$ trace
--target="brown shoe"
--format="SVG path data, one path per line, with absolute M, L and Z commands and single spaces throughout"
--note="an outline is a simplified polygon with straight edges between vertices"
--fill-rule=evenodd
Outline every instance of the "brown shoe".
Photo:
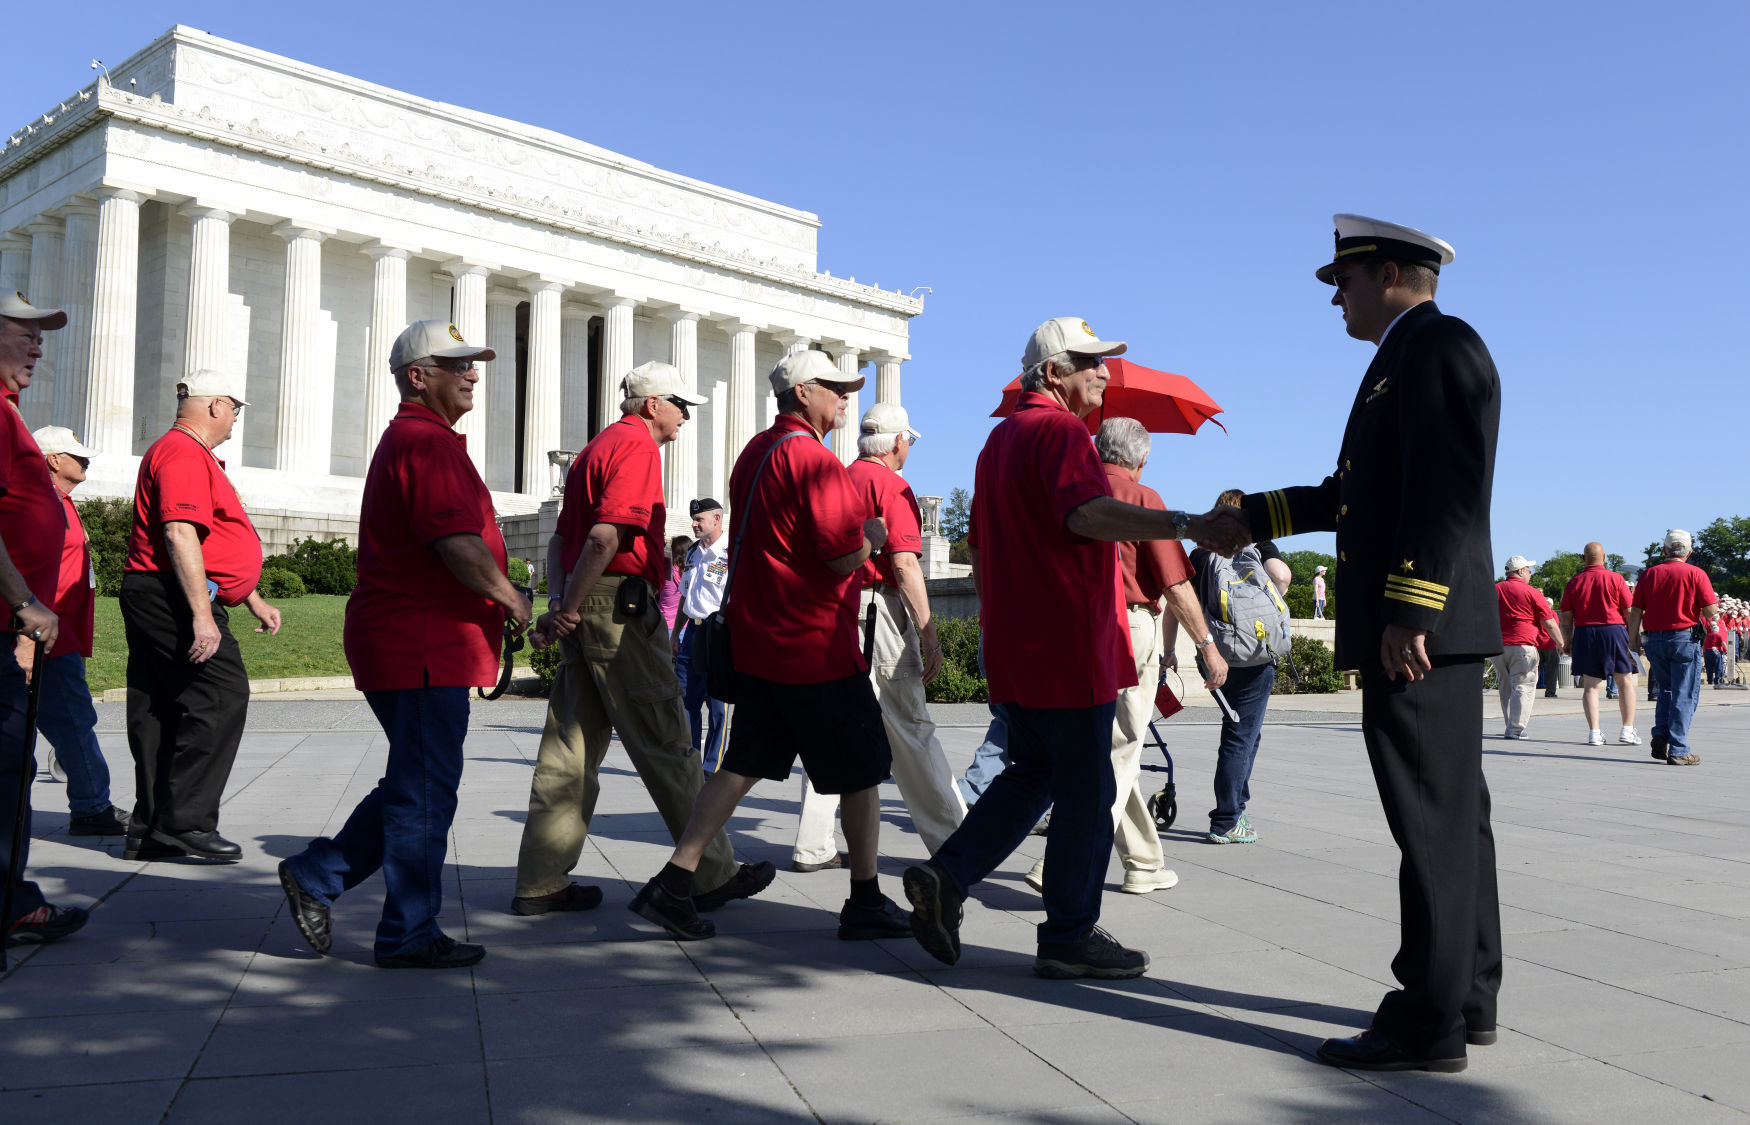
M 536 916 L 555 911 L 566 912 L 590 910 L 599 906 L 604 898 L 600 887 L 579 885 L 574 883 L 561 890 L 547 895 L 528 897 L 513 897 L 512 908 L 514 913 L 526 916 Z
M 1671 755 L 1667 757 L 1666 764 L 1671 765 L 1678 765 L 1689 766 L 1698 765 L 1700 761 L 1699 756 L 1693 753 L 1683 755 Z
M 848 860 L 846 853 L 838 851 L 833 857 L 825 861 L 811 863 L 793 860 L 790 866 L 791 871 L 797 873 L 813 873 L 826 870 L 835 870 L 844 868 Z

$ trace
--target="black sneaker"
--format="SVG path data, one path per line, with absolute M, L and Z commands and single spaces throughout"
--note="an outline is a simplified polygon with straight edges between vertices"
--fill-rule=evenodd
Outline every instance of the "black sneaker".
M 890 899 L 883 895 L 880 906 L 862 906 L 847 899 L 839 916 L 838 937 L 842 940 L 874 940 L 906 936 L 910 931 L 909 916 Z
M 715 927 L 712 922 L 699 917 L 695 898 L 673 893 L 659 883 L 658 878 L 653 878 L 642 887 L 629 904 L 629 909 L 661 927 L 677 940 L 702 940 L 714 937 Z
M 297 880 L 286 862 L 278 864 L 278 877 L 284 891 L 292 919 L 312 950 L 319 954 L 326 954 L 331 949 L 331 926 L 329 906 L 307 892 Z
M 930 860 L 924 864 L 908 868 L 903 875 L 904 891 L 913 908 L 909 921 L 910 931 L 919 944 L 936 959 L 948 965 L 956 963 L 962 951 L 958 931 L 963 918 L 963 897 L 948 876 Z
M 483 959 L 486 951 L 482 945 L 457 942 L 445 934 L 426 945 L 397 955 L 375 958 L 378 967 L 395 968 L 445 969 L 469 967 Z
M 752 897 L 765 889 L 774 881 L 776 870 L 774 865 L 767 860 L 756 864 L 741 864 L 736 874 L 720 886 L 710 891 L 692 897 L 693 908 L 699 913 L 714 912 L 731 900 Z
M 1651 739 L 1650 750 L 1651 757 L 1656 760 L 1664 761 L 1668 759 L 1668 736 L 1660 735 L 1653 735 Z
M 91 814 L 72 816 L 69 823 L 69 835 L 74 836 L 98 837 L 105 836 L 126 836 L 128 829 L 128 813 L 113 805 L 101 811 Z
M 46 944 L 61 940 L 83 927 L 90 918 L 84 909 L 76 907 L 59 907 L 46 904 L 15 920 L 5 936 L 5 948 L 30 944 Z
M 1034 967 L 1036 975 L 1052 979 L 1070 979 L 1088 977 L 1107 979 L 1127 979 L 1141 976 L 1151 963 L 1146 952 L 1125 948 L 1105 931 L 1096 926 L 1075 943 L 1039 943 Z

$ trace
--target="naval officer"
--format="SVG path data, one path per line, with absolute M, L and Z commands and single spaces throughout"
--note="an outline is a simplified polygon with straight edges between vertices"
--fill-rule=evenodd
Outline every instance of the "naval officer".
M 1343 213 L 1336 216 L 1335 258 L 1315 271 L 1343 313 L 1347 333 L 1378 348 L 1357 390 L 1335 467 L 1320 485 L 1248 493 L 1243 506 L 1258 540 L 1312 531 L 1336 531 L 1345 610 L 1336 623 L 1337 666 L 1361 669 L 1364 739 L 1388 825 L 1400 850 L 1401 942 L 1391 967 L 1401 987 L 1385 995 L 1367 1031 L 1321 1045 L 1320 1059 L 1349 1069 L 1459 1071 L 1466 1066 L 1466 1046 L 1493 1043 L 1501 968 L 1500 933 L 1489 797 L 1481 766 L 1481 660 L 1503 649 L 1494 591 L 1489 517 L 1500 402 L 1499 379 L 1489 351 L 1469 324 L 1441 312 L 1433 301 L 1440 268 L 1454 260 L 1450 244 L 1412 228 Z

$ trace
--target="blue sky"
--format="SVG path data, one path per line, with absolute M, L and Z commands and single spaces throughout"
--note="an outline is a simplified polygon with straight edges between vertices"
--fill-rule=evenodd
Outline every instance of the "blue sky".
M 9 52 L 0 116 L 9 131 L 89 80 L 92 56 L 118 61 L 176 22 L 391 86 L 561 131 L 659 166 L 818 213 L 821 268 L 885 285 L 934 289 L 914 326 L 903 396 L 924 439 L 907 470 L 920 494 L 969 485 L 990 412 L 1036 322 L 1072 314 L 1131 344 L 1130 359 L 1193 377 L 1225 407 L 1228 431 L 1159 439 L 1145 479 L 1173 505 L 1203 509 L 1224 486 L 1251 490 L 1317 481 L 1333 464 L 1345 412 L 1372 346 L 1348 339 L 1312 269 L 1330 253 L 1332 211 L 1355 211 L 1423 227 L 1457 247 L 1440 292 L 1441 307 L 1472 322 L 1492 349 L 1505 388 L 1492 520 L 1495 554 L 1542 557 L 1596 538 L 1631 558 L 1666 529 L 1742 512 L 1742 418 L 1744 298 L 1748 5 L 1724 3 L 1247 4 L 1034 5 L 1021 3 L 376 5 L 305 0 L 295 10 L 230 3 L 85 5 L 76 24 L 36 24 L 28 49 Z M 1304 536 L 1284 546 L 1328 549 L 1330 536 Z

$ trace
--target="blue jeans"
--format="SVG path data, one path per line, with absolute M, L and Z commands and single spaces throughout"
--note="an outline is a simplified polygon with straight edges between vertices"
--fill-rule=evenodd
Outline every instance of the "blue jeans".
M 1031 708 L 1012 703 L 998 705 L 1008 729 L 1010 762 L 969 811 L 964 822 L 935 854 L 934 861 L 964 893 L 1009 857 L 1049 807 L 1054 814 L 1045 852 L 1044 921 L 1037 929 L 1039 943 L 1072 943 L 1084 936 L 1099 920 L 1102 888 L 1114 834 L 1112 810 L 1117 790 L 1110 752 L 1116 705 L 1112 701 L 1098 706 L 1072 709 Z
M 1215 808 L 1210 812 L 1210 833 L 1224 834 L 1236 825 L 1249 800 L 1249 782 L 1261 737 L 1262 725 L 1273 688 L 1276 668 L 1272 663 L 1253 667 L 1231 667 L 1222 692 L 1239 718 L 1238 723 L 1223 717 L 1214 781 Z
M 429 944 L 442 935 L 437 919 L 442 904 L 443 874 L 449 832 L 455 815 L 469 712 L 468 687 L 430 687 L 419 689 L 365 692 L 366 699 L 389 739 L 386 772 L 375 789 L 360 802 L 336 837 L 316 839 L 301 853 L 286 861 L 294 876 L 309 893 L 328 905 L 381 868 L 387 892 L 373 950 L 378 957 L 396 956 Z
M 1699 698 L 1701 672 L 1700 645 L 1692 639 L 1688 629 L 1665 632 L 1643 632 L 1642 644 L 1658 686 L 1652 736 L 1667 738 L 1669 756 L 1678 757 L 1689 753 L 1687 735 Z
M 1006 768 L 1010 761 L 1007 748 L 1009 733 L 1007 720 L 997 705 L 990 703 L 989 708 L 992 718 L 983 741 L 975 752 L 973 760 L 963 777 L 956 782 L 969 808 L 988 789 L 994 778 Z M 981 638 L 978 654 L 978 668 L 981 676 L 986 676 Z
M 1704 661 L 1707 683 L 1716 684 L 1721 681 L 1722 665 L 1722 659 L 1723 655 L 1720 651 L 1712 649 L 1704 649 Z
M 109 770 L 94 731 L 96 716 L 81 654 L 72 652 L 45 662 L 45 673 L 39 704 L 38 729 L 52 747 L 67 776 L 67 795 L 70 812 L 76 817 L 102 813 L 111 807 Z
M 694 665 L 695 639 L 699 629 L 689 622 L 682 630 L 675 662 L 675 671 L 681 687 L 684 707 L 689 720 L 692 749 L 696 752 L 703 751 L 702 766 L 706 775 L 716 772 L 721 758 L 725 710 L 723 702 L 708 697 L 705 670 Z M 701 705 L 708 705 L 709 730 L 704 732 L 700 711 Z
M 35 777 L 34 762 L 28 762 L 26 735 L 27 679 L 8 650 L 0 660 L 0 881 L 8 880 L 16 872 L 20 881 L 15 893 L 11 918 L 0 919 L 0 932 L 8 931 L 13 921 L 43 906 L 46 901 L 37 884 L 23 878 L 30 846 L 30 805 L 25 803 L 21 850 L 14 856 L 11 849 L 21 784 L 28 786 Z M 0 642 L 11 645 L 17 634 L 0 633 Z
M 1314 620 L 1322 620 L 1324 617 L 1324 611 L 1326 603 L 1325 599 L 1319 599 L 1315 601 L 1315 607 Z

